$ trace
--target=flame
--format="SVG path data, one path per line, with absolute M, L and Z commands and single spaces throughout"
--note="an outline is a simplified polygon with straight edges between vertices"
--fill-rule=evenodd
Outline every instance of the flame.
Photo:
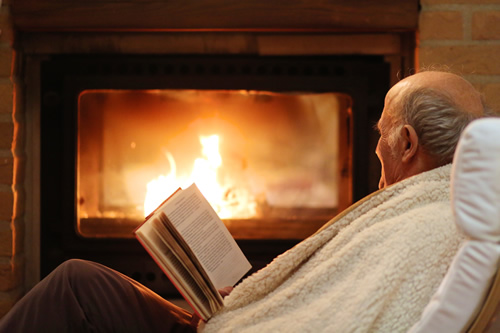
M 171 194 L 180 187 L 179 182 L 176 178 L 176 167 L 175 160 L 170 152 L 166 151 L 165 154 L 170 166 L 170 173 L 166 175 L 161 175 L 147 183 L 147 190 L 144 202 L 144 215 L 147 216 L 155 209 Z
M 144 203 L 144 215 L 146 216 L 161 204 L 163 200 L 179 188 L 185 188 L 194 182 L 213 207 L 221 218 L 247 218 L 256 215 L 256 203 L 254 197 L 245 189 L 241 188 L 237 188 L 232 184 L 221 185 L 218 180 L 218 170 L 222 167 L 223 163 L 219 150 L 220 139 L 218 135 L 211 135 L 209 136 L 200 136 L 200 141 L 202 148 L 202 157 L 195 159 L 190 177 L 178 177 L 176 174 L 176 165 L 174 157 L 168 152 L 165 153 L 169 163 L 170 171 L 167 175 L 161 175 L 151 181 L 147 185 L 147 192 Z

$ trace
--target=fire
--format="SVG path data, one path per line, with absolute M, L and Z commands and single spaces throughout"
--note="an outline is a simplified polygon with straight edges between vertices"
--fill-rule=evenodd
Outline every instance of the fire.
M 165 153 L 169 163 L 170 171 L 167 175 L 161 175 L 151 181 L 147 185 L 147 192 L 144 203 L 144 212 L 146 216 L 154 210 L 168 196 L 174 192 L 177 188 L 185 188 L 194 182 L 216 211 L 221 218 L 246 218 L 255 216 L 256 212 L 256 203 L 254 197 L 245 189 L 241 188 L 237 188 L 232 184 L 220 184 L 218 177 L 218 171 L 223 165 L 223 161 L 219 151 L 219 144 L 220 139 L 218 135 L 213 135 L 209 136 L 200 136 L 200 141 L 202 148 L 202 157 L 195 159 L 190 177 L 179 177 L 176 173 L 176 165 L 174 157 L 168 152 Z
M 176 167 L 175 160 L 172 155 L 168 151 L 165 154 L 170 166 L 170 173 L 166 175 L 161 175 L 147 183 L 147 190 L 144 202 L 144 215 L 146 216 L 159 206 L 163 201 L 167 197 L 180 187 L 179 180 L 176 179 Z

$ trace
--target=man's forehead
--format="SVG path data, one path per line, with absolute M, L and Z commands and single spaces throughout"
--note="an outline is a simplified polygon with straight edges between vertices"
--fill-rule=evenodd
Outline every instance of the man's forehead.
M 381 134 L 386 131 L 385 130 L 387 127 L 388 117 L 390 117 L 385 110 L 384 110 L 381 115 L 381 116 L 377 122 L 376 125 L 376 127 L 379 133 Z

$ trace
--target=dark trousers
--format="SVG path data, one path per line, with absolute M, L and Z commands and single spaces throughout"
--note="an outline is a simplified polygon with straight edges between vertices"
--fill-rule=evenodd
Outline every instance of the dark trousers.
M 192 314 L 170 303 L 142 285 L 122 274 L 99 264 L 81 260 L 70 260 L 62 264 L 38 284 L 18 302 L 0 321 L 0 332 L 138 332 L 196 332 L 195 324 L 191 324 Z

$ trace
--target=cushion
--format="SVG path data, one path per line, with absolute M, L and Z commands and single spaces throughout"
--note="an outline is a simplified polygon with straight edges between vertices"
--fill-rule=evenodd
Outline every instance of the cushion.
M 459 142 L 455 156 L 452 172 L 451 196 L 457 225 L 471 238 L 496 242 L 500 241 L 500 122 L 500 118 L 485 118 L 473 122 L 465 129 Z

